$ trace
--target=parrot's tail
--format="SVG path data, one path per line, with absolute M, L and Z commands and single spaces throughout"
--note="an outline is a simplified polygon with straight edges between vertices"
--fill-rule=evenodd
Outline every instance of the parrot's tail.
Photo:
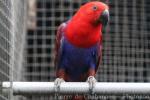
M 85 100 L 87 99 L 83 96 L 82 96 L 77 95 L 73 96 L 71 100 Z
M 70 97 L 69 95 L 69 99 L 66 95 L 63 100 L 87 100 L 86 97 L 85 97 L 81 95 L 73 95 Z

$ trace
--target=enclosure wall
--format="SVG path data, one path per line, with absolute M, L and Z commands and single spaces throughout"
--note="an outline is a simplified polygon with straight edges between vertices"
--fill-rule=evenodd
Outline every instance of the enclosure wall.
M 149 4 L 150 4 L 149 0 L 106 0 L 108 4 L 110 9 L 110 21 L 108 26 L 103 33 L 103 53 L 102 62 L 98 70 L 96 77 L 98 81 L 105 82 L 150 82 L 150 68 L 149 70 L 150 62 L 150 27 L 149 29 L 150 24 L 149 15 L 150 17 Z M 27 35 L 26 56 L 26 64 L 25 66 L 26 70 L 24 74 L 27 81 L 54 81 L 55 77 L 54 58 L 54 45 L 57 27 L 63 22 L 69 20 L 81 5 L 89 1 L 90 0 L 35 0 L 35 5 L 36 11 L 35 9 L 36 17 L 32 24 L 33 28 L 29 27 Z M 48 100 L 50 97 L 38 96 L 30 97 L 29 96 L 29 100 Z
M 25 29 L 26 8 L 26 0 L 0 0 L 0 82 L 5 81 L 18 81 L 22 80 L 22 70 L 23 52 L 25 36 L 26 27 Z M 0 93 L 0 100 L 21 100 L 21 98 L 12 96 L 12 91 L 11 89 L 8 95 Z

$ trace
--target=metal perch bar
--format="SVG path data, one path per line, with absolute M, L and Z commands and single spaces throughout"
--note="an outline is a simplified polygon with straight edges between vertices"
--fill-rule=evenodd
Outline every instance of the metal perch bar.
M 110 83 L 102 82 L 98 82 L 95 84 L 94 93 L 97 94 L 112 94 L 116 95 L 127 94 L 150 94 L 150 83 L 122 83 L 108 82 Z M 54 82 L 13 82 L 12 85 L 12 87 L 14 95 L 31 95 L 35 94 L 42 95 L 49 95 L 55 93 L 55 87 Z M 89 93 L 89 84 L 86 82 L 62 82 L 60 86 L 60 94 L 85 94 Z M 3 92 L 8 92 L 11 87 L 11 82 L 3 82 L 2 84 Z

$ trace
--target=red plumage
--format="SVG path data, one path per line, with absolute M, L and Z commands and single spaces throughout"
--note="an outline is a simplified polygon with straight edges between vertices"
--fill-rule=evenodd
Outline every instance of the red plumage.
M 94 78 L 89 78 L 90 76 L 94 77 L 101 61 L 102 55 L 102 29 L 104 25 L 108 22 L 108 6 L 101 2 L 94 1 L 96 2 L 90 2 L 80 7 L 80 8 L 74 16 L 66 23 L 61 24 L 58 28 L 56 37 L 55 48 L 55 65 L 57 69 L 56 70 L 56 75 L 57 77 L 66 81 L 86 81 L 88 77 L 89 80 L 90 87 L 90 88 L 94 88 L 92 87 L 95 81 Z M 60 81 L 59 79 L 57 80 L 56 78 L 56 82 Z M 79 98 L 83 100 L 83 97 Z
M 65 31 L 66 36 L 69 41 L 73 44 L 79 47 L 85 48 L 90 47 L 95 44 L 99 41 L 103 40 L 102 39 L 102 34 L 101 32 L 102 28 L 102 24 L 100 23 L 97 24 L 97 18 L 98 20 L 104 10 L 109 8 L 108 7 L 108 6 L 103 3 L 99 2 L 90 2 L 85 5 L 83 5 L 73 17 L 69 23 L 68 24 Z M 96 10 L 93 10 L 93 7 L 97 7 Z
M 88 70 L 90 71 L 86 73 L 88 74 L 87 75 L 83 75 L 86 77 L 90 75 L 88 73 L 91 73 L 91 75 L 95 75 L 96 72 L 100 63 L 100 62 L 102 55 L 102 33 L 101 31 L 103 26 L 99 19 L 99 18 L 104 10 L 109 8 L 108 7 L 108 6 L 101 2 L 100 2 L 94 1 L 96 2 L 90 2 L 80 7 L 80 8 L 74 16 L 66 23 L 62 23 L 58 28 L 56 37 L 55 48 L 56 53 L 55 54 L 55 66 L 59 66 L 56 64 L 58 63 L 58 59 L 60 55 L 61 41 L 63 36 L 65 36 L 68 41 L 73 45 L 80 48 L 89 48 L 98 43 L 100 44 L 100 46 L 98 50 L 96 68 L 95 70 Z M 67 74 L 66 76 L 65 70 L 61 69 L 60 69 L 56 71 L 57 75 L 57 76 L 62 78 L 67 79 Z

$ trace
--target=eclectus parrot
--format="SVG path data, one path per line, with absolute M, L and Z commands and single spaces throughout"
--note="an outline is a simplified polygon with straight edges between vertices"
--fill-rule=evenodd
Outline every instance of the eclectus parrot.
M 65 81 L 70 82 L 83 82 L 87 80 L 89 84 L 89 88 L 91 93 L 93 92 L 94 84 L 95 86 L 96 79 L 94 78 L 101 60 L 102 56 L 102 30 L 107 24 L 109 20 L 109 13 L 108 9 L 109 9 L 107 5 L 101 2 L 96 1 L 92 1 L 82 5 L 72 18 L 68 21 L 64 23 L 63 23 L 59 26 L 57 31 L 55 49 L 56 53 L 55 54 L 55 59 L 56 73 L 57 79 L 55 80 L 55 84 L 59 89 L 60 84 Z

